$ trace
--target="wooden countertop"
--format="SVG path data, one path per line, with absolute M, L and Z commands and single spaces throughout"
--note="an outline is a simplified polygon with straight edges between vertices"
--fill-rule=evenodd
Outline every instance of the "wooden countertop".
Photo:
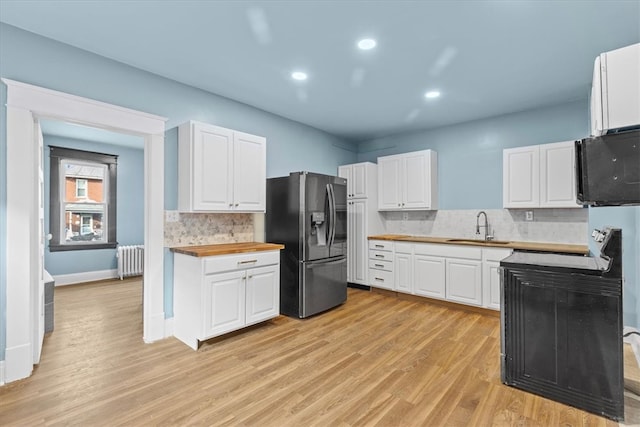
M 480 240 L 439 237 L 416 236 L 391 234 L 368 236 L 368 240 L 384 240 L 412 242 L 463 245 L 467 245 L 489 247 L 514 249 L 535 251 L 565 253 L 571 254 L 588 255 L 589 250 L 587 245 L 564 244 L 537 242 L 501 241 L 497 240 L 487 242 Z
M 198 257 L 202 257 L 241 253 L 279 250 L 284 249 L 284 245 L 279 244 L 255 242 L 247 242 L 243 243 L 231 243 L 196 246 L 175 247 L 171 248 L 172 252 Z

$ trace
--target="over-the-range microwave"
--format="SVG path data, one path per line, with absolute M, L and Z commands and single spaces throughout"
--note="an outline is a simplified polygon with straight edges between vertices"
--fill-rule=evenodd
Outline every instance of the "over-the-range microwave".
M 592 86 L 590 111 L 591 115 L 591 136 L 597 136 L 640 128 L 640 43 L 632 45 L 600 54 L 595 61 Z

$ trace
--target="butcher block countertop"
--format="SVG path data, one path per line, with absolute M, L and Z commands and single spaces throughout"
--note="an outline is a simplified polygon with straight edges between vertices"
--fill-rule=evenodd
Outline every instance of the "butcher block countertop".
M 368 240 L 385 240 L 409 242 L 445 244 L 466 245 L 524 250 L 532 251 L 564 253 L 572 254 L 587 255 L 590 253 L 587 245 L 564 244 L 536 242 L 504 241 L 497 240 L 485 242 L 481 240 L 458 238 L 435 237 L 387 234 L 381 235 L 368 236 Z
M 255 242 L 245 242 L 243 243 L 233 243 L 217 244 L 197 246 L 193 246 L 175 247 L 171 248 L 172 252 L 198 257 L 206 257 L 210 256 L 242 253 L 279 250 L 284 249 L 284 245 L 279 244 Z

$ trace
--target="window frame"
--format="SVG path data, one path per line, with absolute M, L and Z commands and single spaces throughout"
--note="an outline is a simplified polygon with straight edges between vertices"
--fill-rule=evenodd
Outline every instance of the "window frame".
M 76 178 L 75 183 L 76 188 L 75 189 L 75 194 L 76 198 L 88 198 L 88 180 L 86 179 Z M 85 194 L 83 195 L 79 195 L 79 190 L 83 190 Z M 78 185 L 83 182 L 83 185 Z
M 107 154 L 54 146 L 49 146 L 50 154 L 50 215 L 49 230 L 52 237 L 49 243 L 50 252 L 81 250 L 106 249 L 117 248 L 117 223 L 116 219 L 117 205 L 117 155 Z M 105 182 L 103 188 L 105 188 L 104 201 L 106 205 L 105 213 L 106 219 L 106 231 L 103 224 L 102 234 L 106 237 L 106 241 L 93 242 L 91 241 L 67 243 L 65 240 L 61 240 L 64 216 L 62 209 L 66 202 L 62 200 L 65 182 L 65 176 L 62 172 L 62 160 L 71 161 L 88 162 L 102 164 L 106 167 Z M 86 189 L 88 198 L 88 182 Z

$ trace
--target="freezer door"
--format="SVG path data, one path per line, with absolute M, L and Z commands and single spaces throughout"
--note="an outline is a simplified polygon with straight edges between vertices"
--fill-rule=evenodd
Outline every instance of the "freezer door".
M 303 262 L 303 268 L 301 268 L 302 282 L 301 308 L 300 317 L 304 318 L 324 311 L 337 306 L 345 302 L 347 298 L 346 257 L 339 257 L 326 260 L 307 262 Z
M 347 256 L 347 196 L 346 198 L 347 190 L 346 184 L 341 184 L 336 180 L 331 185 L 334 210 L 331 221 L 332 236 L 329 257 L 343 256 Z

